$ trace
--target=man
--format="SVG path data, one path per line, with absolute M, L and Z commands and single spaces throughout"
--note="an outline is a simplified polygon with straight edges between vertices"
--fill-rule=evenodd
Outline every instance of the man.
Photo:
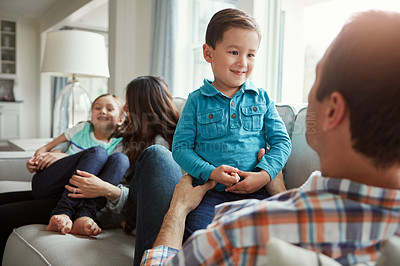
M 400 14 L 378 11 L 368 11 L 357 15 L 345 26 L 327 50 L 316 69 L 316 79 L 309 95 L 308 120 L 307 137 L 308 144 L 318 153 L 321 163 L 321 172 L 314 172 L 301 188 L 284 192 L 265 200 L 249 200 L 217 205 L 213 222 L 207 229 L 198 231 L 181 246 L 186 215 L 197 206 L 205 192 L 212 187 L 212 183 L 192 188 L 190 176 L 184 176 L 176 188 L 162 227 L 152 250 L 146 251 L 143 262 L 147 264 L 161 262 L 168 258 L 172 264 L 182 263 L 187 265 L 208 264 L 265 264 L 267 259 L 266 244 L 271 237 L 276 237 L 299 246 L 323 253 L 345 265 L 376 260 L 383 241 L 400 233 L 400 106 L 398 102 L 400 95 Z

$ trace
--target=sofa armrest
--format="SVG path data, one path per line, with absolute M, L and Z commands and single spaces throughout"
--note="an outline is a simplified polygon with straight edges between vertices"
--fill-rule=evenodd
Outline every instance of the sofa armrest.
M 0 181 L 31 181 L 32 174 L 27 171 L 26 164 L 27 160 L 34 154 L 34 151 L 17 151 L 13 152 L 0 152 Z

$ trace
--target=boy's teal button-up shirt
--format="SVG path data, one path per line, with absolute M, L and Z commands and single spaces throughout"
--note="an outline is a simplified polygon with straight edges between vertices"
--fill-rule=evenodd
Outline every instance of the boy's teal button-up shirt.
M 268 172 L 271 178 L 275 177 L 284 166 L 291 152 L 291 143 L 284 124 L 279 115 L 273 102 L 265 90 L 258 88 L 249 80 L 244 83 L 239 91 L 230 99 L 211 85 L 211 81 L 204 79 L 204 85 L 197 90 L 189 94 L 187 101 L 184 107 L 175 132 L 172 149 L 174 159 L 185 171 L 194 177 L 194 184 L 204 184 L 209 178 L 212 171 L 220 165 L 230 165 L 243 171 L 256 172 L 262 169 Z M 270 147 L 269 152 L 263 156 L 261 161 L 257 163 L 257 154 L 260 149 Z M 222 192 L 227 187 L 218 183 L 215 189 Z

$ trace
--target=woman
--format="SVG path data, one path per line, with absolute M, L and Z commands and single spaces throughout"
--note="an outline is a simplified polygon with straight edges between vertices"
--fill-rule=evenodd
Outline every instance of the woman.
M 69 196 L 77 198 L 94 198 L 102 196 L 106 197 L 108 201 L 105 209 L 98 213 L 96 221 L 102 228 L 110 228 L 126 224 L 124 230 L 130 232 L 136 227 L 135 257 L 134 264 L 139 265 L 144 250 L 151 247 L 159 231 L 164 215 L 168 209 L 174 188 L 181 176 L 181 169 L 174 161 L 169 150 L 179 115 L 165 83 L 156 77 L 144 76 L 135 79 L 128 84 L 126 94 L 126 102 L 124 109 L 128 115 L 128 125 L 122 136 L 125 151 L 129 158 L 131 167 L 127 172 L 125 185 L 131 183 L 129 188 L 123 184 L 115 186 L 103 181 L 95 176 L 85 172 L 73 176 L 69 182 L 78 188 L 73 195 L 74 187 L 66 186 L 70 192 Z M 29 192 L 13 192 L 0 194 L 0 217 L 12 217 L 14 218 L 1 221 L 0 230 L 2 253 L 7 239 L 13 228 L 28 224 L 37 223 L 47 224 L 51 211 L 57 202 L 53 200 L 33 200 Z M 28 208 L 33 211 L 27 213 Z M 142 229 L 146 224 L 146 230 Z M 18 195 L 19 199 L 14 200 Z

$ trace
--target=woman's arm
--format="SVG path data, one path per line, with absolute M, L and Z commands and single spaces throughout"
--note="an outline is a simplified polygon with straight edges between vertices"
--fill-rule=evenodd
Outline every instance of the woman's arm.
M 107 200 L 111 201 L 115 200 L 119 198 L 121 194 L 121 188 L 120 188 L 102 180 L 96 176 L 87 172 L 83 171 L 77 170 L 77 175 L 73 175 L 69 182 L 77 188 L 67 185 L 66 184 L 65 188 L 72 193 L 67 195 L 72 198 L 92 198 L 103 197 L 107 198 Z

